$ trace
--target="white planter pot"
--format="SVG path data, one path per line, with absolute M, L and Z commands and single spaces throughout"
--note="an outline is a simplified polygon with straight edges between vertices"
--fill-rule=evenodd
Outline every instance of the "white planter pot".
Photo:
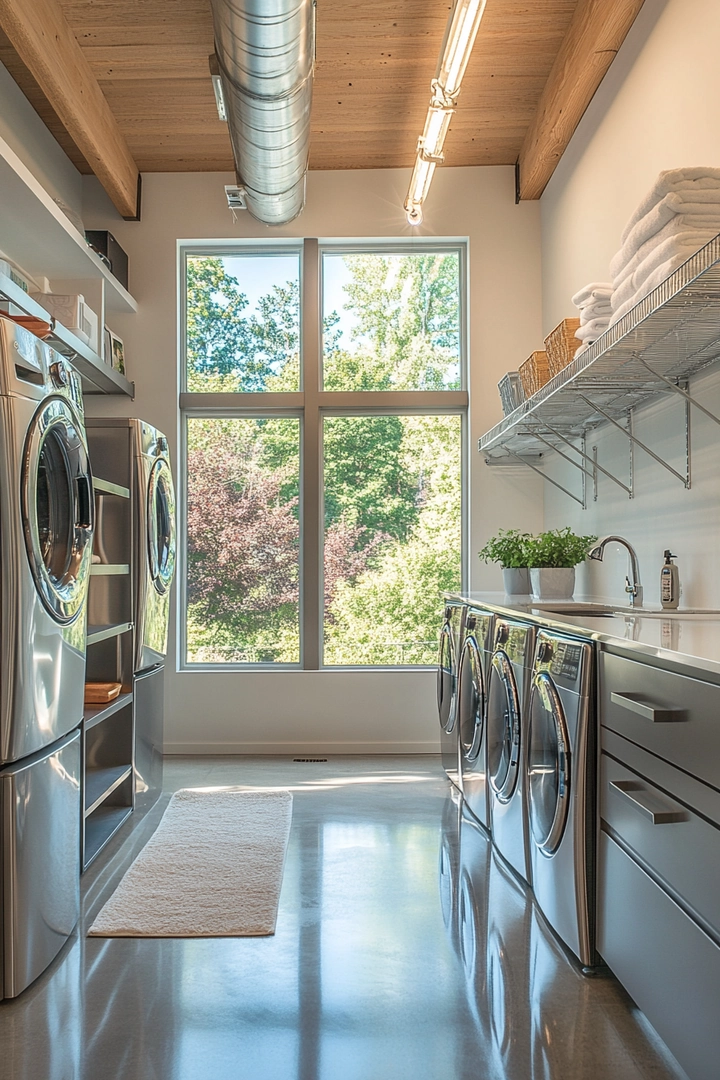
M 528 568 L 507 568 L 503 567 L 502 570 L 504 590 L 506 595 L 530 595 L 530 577 Z
M 533 597 L 537 599 L 564 599 L 572 597 L 575 584 L 575 568 L 530 568 L 530 577 Z

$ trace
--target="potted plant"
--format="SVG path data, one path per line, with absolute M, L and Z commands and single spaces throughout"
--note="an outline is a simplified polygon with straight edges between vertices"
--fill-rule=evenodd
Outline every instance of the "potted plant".
M 531 537 L 527 534 L 515 529 L 500 530 L 494 537 L 490 538 L 478 554 L 483 561 L 500 563 L 502 570 L 505 593 L 509 595 L 528 595 L 530 591 L 530 584 L 526 546 Z
M 562 529 L 549 530 L 529 538 L 526 545 L 526 553 L 530 570 L 530 577 L 533 596 L 537 599 L 553 599 L 571 597 L 574 591 L 575 579 L 575 566 L 584 561 L 590 548 L 597 541 L 597 536 L 583 536 L 573 533 L 569 526 Z

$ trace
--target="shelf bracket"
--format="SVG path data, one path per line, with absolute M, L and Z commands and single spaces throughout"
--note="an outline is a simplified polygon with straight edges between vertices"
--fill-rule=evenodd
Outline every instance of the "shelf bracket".
M 595 457 L 590 457 L 587 453 L 576 446 L 561 433 L 546 422 L 544 422 L 544 426 L 553 434 L 577 453 L 591 466 L 591 470 L 585 470 L 596 479 L 595 470 L 600 471 L 623 490 L 630 496 L 632 495 L 631 489 L 606 469 L 598 463 Z M 536 431 L 534 434 L 558 453 L 562 456 L 566 457 L 559 449 L 546 442 Z M 571 462 L 581 469 L 582 467 L 575 462 Z
M 661 373 L 653 369 L 650 364 L 641 357 L 636 355 L 635 358 L 652 373 L 654 377 L 661 379 L 671 390 L 680 395 L 691 405 L 695 407 L 717 424 L 720 425 L 720 418 L 705 407 L 684 388 L 687 384 L 680 385 Z
M 594 403 L 583 394 L 577 394 L 590 408 L 599 413 L 628 438 L 632 446 L 637 445 L 642 449 L 659 464 L 678 479 L 687 490 L 690 486 L 689 471 L 686 477 L 682 475 L 644 443 L 630 430 L 623 427 L 621 423 L 602 408 Z
M 583 504 L 583 500 L 552 478 L 546 475 L 543 470 L 539 468 L 526 459 L 506 448 L 506 453 L 522 464 L 525 465 L 537 473 L 547 482 L 556 487 L 584 508 Z

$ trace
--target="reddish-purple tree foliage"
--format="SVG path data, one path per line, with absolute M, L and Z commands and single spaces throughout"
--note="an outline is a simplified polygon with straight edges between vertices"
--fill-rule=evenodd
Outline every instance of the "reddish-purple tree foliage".
M 275 609 L 284 604 L 297 604 L 299 525 L 294 513 L 297 499 L 280 502 L 280 489 L 286 477 L 284 469 L 269 474 L 258 468 L 250 446 L 243 455 L 222 449 L 219 442 L 211 453 L 196 448 L 188 454 L 188 598 L 190 604 L 200 604 L 206 614 L 230 621 Z
M 330 617 L 329 610 L 338 585 L 342 582 L 354 580 L 367 569 L 370 560 L 377 550 L 388 537 L 384 534 L 377 534 L 365 545 L 359 547 L 363 534 L 367 531 L 359 527 L 350 527 L 342 519 L 330 525 L 326 531 L 324 549 L 324 597 L 326 618 Z
M 212 452 L 194 448 L 188 455 L 188 602 L 201 608 L 205 616 L 235 623 L 275 611 L 283 605 L 298 605 L 299 527 L 295 512 L 297 498 L 281 501 L 281 488 L 288 478 L 288 469 L 266 472 L 258 466 L 252 444 L 231 451 L 222 448 L 219 440 Z M 340 582 L 352 580 L 366 570 L 371 557 L 386 538 L 380 533 L 360 547 L 364 529 L 348 525 L 342 520 L 332 523 L 326 532 L 324 558 L 324 594 L 326 614 Z

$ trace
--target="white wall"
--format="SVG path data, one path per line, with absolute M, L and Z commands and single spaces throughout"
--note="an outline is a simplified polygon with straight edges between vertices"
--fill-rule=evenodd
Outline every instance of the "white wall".
M 22 93 L 5 67 L 0 62 L 0 136 L 4 139 L 51 196 L 63 203 L 79 215 L 82 209 L 82 179 L 80 174 Z M 2 237 L 0 237 L 0 249 L 2 249 Z
M 700 165 L 720 166 L 720 66 L 716 57 L 720 31 L 720 4 L 715 0 L 647 0 L 609 72 L 586 113 L 541 200 L 543 280 L 543 324 L 545 333 L 573 311 L 569 298 L 587 281 L 608 279 L 608 267 L 627 219 L 662 169 Z M 584 511 L 548 484 L 546 491 L 546 525 L 552 527 L 568 524 L 585 533 L 620 532 L 637 546 L 648 602 L 658 603 L 662 550 L 668 546 L 678 555 L 684 605 L 720 607 L 718 540 L 720 533 L 720 474 L 717 463 L 720 428 L 695 410 L 692 417 L 693 473 L 690 492 L 639 449 L 636 454 L 636 498 L 631 501 L 607 479 L 600 477 L 598 502 Z M 681 402 L 651 406 L 637 416 L 637 435 L 660 453 L 667 453 L 676 469 L 684 471 L 684 420 Z M 626 561 L 619 548 L 602 563 L 581 568 L 580 588 L 621 596 Z M 628 481 L 628 440 L 606 427 L 598 433 L 599 460 Z M 696 379 L 692 389 L 708 407 L 720 415 L 720 376 L 714 373 Z M 550 467 L 554 476 L 578 489 L 578 472 L 558 461 Z
M 223 185 L 234 180 L 229 174 L 144 175 L 142 222 L 122 222 L 93 178 L 86 180 L 84 214 L 87 227 L 109 227 L 130 256 L 130 289 L 140 304 L 139 314 L 116 320 L 114 326 L 125 340 L 129 376 L 136 381 L 137 400 L 97 399 L 88 403 L 88 412 L 139 415 L 163 429 L 172 438 L 174 462 L 178 460 L 177 240 L 213 240 L 239 237 L 312 236 L 323 238 L 442 237 L 469 238 L 471 399 L 470 467 L 471 585 L 475 589 L 500 587 L 499 570 L 481 566 L 475 554 L 488 535 L 500 526 L 538 527 L 542 518 L 542 493 L 531 476 L 486 468 L 476 450 L 478 437 L 501 417 L 496 381 L 540 344 L 540 217 L 538 204 L 514 205 L 514 177 L 512 168 L 444 169 L 437 170 L 422 231 L 411 233 L 401 208 L 410 175 L 404 170 L 309 174 L 307 206 L 299 219 L 284 229 L 269 229 L 242 213 L 235 224 L 226 206 Z M 179 673 L 174 670 L 175 638 L 172 634 L 166 685 L 166 748 L 168 752 L 217 751 L 256 752 L 435 752 L 439 746 L 433 673 L 427 672 L 336 672 Z

